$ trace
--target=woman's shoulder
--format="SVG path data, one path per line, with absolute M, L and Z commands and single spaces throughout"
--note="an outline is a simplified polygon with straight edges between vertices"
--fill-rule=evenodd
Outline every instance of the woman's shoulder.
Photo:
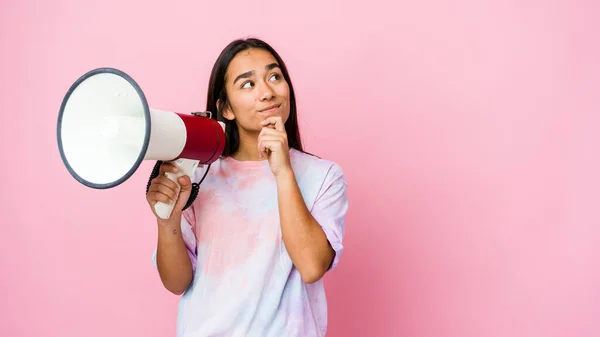
M 297 173 L 308 176 L 314 179 L 329 179 L 333 180 L 340 179 L 344 179 L 344 171 L 340 164 L 332 160 L 320 157 L 310 153 L 301 151 L 294 149 L 290 150 L 292 164 L 295 166 L 294 169 Z

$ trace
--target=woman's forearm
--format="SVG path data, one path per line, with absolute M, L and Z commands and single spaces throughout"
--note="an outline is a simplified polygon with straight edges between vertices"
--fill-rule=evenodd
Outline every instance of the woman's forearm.
M 278 195 L 278 201 L 283 240 L 292 261 L 300 273 L 305 283 L 312 283 L 318 281 L 326 272 L 335 254 L 324 232 L 321 227 L 309 212 L 292 171 L 277 177 Z
M 166 289 L 175 294 L 180 295 L 189 287 L 193 277 L 192 265 L 185 244 L 181 231 L 181 221 L 173 221 L 163 222 L 159 221 L 158 226 L 158 237 L 156 261 L 161 280 Z M 181 219 L 177 214 L 173 214 L 172 218 L 177 219 Z

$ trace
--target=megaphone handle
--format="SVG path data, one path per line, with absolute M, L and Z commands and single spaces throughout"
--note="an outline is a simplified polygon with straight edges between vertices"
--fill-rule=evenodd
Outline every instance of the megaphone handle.
M 199 164 L 198 160 L 183 159 L 181 158 L 170 162 L 178 168 L 178 172 L 176 173 L 166 172 L 165 175 L 177 184 L 178 188 L 181 187 L 177 180 L 180 177 L 186 175 L 192 178 L 196 169 Z M 157 202 L 154 207 L 155 212 L 160 218 L 165 219 L 169 219 L 173 210 L 175 203 L 168 204 L 161 202 Z

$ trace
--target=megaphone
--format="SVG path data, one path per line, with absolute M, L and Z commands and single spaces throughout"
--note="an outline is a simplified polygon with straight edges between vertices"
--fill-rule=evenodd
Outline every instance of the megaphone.
M 166 173 L 178 186 L 177 177 L 184 175 L 191 177 L 199 165 L 209 165 L 221 156 L 225 145 L 225 123 L 213 119 L 210 112 L 188 113 L 179 113 L 150 108 L 142 90 L 132 77 L 118 69 L 105 67 L 92 70 L 84 74 L 72 84 L 62 102 L 58 116 L 57 133 L 58 146 L 62 160 L 68 171 L 78 182 L 91 188 L 100 189 L 112 188 L 121 184 L 131 177 L 144 160 L 154 160 L 158 162 L 172 162 L 178 169 L 178 174 Z M 172 212 L 174 205 L 160 202 L 153 207 L 160 218 L 168 219 Z

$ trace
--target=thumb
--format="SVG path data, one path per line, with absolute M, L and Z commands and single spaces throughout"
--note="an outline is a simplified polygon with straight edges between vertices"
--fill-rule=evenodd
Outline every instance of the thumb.
M 188 175 L 184 175 L 180 177 L 179 176 L 178 181 L 181 187 L 177 199 L 174 209 L 179 212 L 184 208 L 191 194 L 192 186 L 191 180 Z

